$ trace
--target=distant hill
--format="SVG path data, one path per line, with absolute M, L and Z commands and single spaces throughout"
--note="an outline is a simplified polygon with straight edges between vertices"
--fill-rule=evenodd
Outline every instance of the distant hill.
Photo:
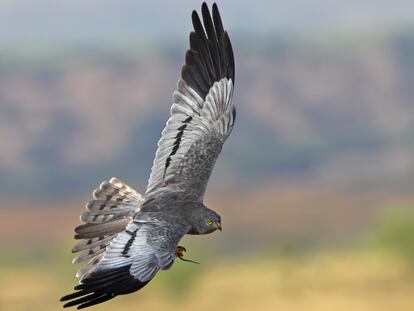
M 398 190 L 411 189 L 414 182 L 414 35 L 409 33 L 395 33 L 382 37 L 329 38 L 312 42 L 308 39 L 286 40 L 271 36 L 259 38 L 235 38 L 236 63 L 236 79 L 235 102 L 238 108 L 237 125 L 224 150 L 214 174 L 212 188 L 217 190 L 222 187 L 253 186 L 268 180 L 273 182 L 294 181 L 306 182 L 327 187 Z M 169 43 L 144 49 L 133 46 L 120 50 L 95 46 L 79 46 L 67 50 L 20 54 L 10 51 L 0 53 L 0 192 L 3 198 L 36 196 L 45 197 L 68 196 L 91 189 L 97 182 L 113 175 L 144 188 L 160 133 L 168 116 L 171 98 L 183 60 L 183 45 Z

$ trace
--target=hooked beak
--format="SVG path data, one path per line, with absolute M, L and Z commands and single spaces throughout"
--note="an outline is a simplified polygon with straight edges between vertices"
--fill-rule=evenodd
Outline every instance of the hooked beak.
M 220 223 L 216 222 L 214 223 L 215 225 L 215 227 L 221 231 L 222 231 L 222 227 Z

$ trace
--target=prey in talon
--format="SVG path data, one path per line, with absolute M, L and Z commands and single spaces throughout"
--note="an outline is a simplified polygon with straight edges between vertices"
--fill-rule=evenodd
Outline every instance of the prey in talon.
M 182 246 L 177 246 L 176 251 L 176 257 L 183 261 L 189 262 L 197 264 L 201 264 L 200 263 L 195 261 L 183 258 L 184 254 L 185 251 L 186 253 L 186 248 Z

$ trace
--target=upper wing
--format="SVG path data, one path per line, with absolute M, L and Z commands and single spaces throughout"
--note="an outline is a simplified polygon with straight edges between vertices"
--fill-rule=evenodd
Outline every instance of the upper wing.
M 149 282 L 155 275 L 159 269 L 168 269 L 174 263 L 176 247 L 179 241 L 189 228 L 179 225 L 149 219 L 146 221 L 135 220 L 128 225 L 125 231 L 121 232 L 115 237 L 107 248 L 102 259 L 95 268 L 90 271 L 81 281 L 79 285 L 75 287 L 77 291 L 62 298 L 61 301 L 68 301 L 63 307 L 68 307 L 78 305 L 78 309 L 88 307 L 111 299 L 118 295 L 130 293 L 139 290 Z
M 186 54 L 186 62 L 182 69 L 181 78 L 178 82 L 178 87 L 173 96 L 173 104 L 171 108 L 171 114 L 159 142 L 146 193 L 147 199 L 161 189 L 166 190 L 181 191 L 197 199 L 202 199 L 215 162 L 221 150 L 223 144 L 231 132 L 235 119 L 235 109 L 232 103 L 234 76 L 234 60 L 232 48 L 227 32 L 223 28 L 217 5 L 213 5 L 213 19 L 207 6 L 203 2 L 202 11 L 204 28 L 197 13 L 193 11 L 192 18 L 194 30 L 190 35 L 190 48 Z

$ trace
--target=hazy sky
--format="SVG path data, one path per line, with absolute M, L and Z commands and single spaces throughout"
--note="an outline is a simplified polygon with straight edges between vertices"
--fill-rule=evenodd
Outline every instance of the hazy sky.
M 67 1 L 45 0 L 1 0 L 0 5 L 0 42 L 27 41 L 111 41 L 115 40 L 128 41 L 138 37 L 142 40 L 158 40 L 168 38 L 175 38 L 191 27 L 189 17 L 192 10 L 200 8 L 201 1 L 187 0 L 169 1 L 153 0 L 149 1 L 129 0 L 75 0 Z M 414 0 L 346 0 L 288 0 L 282 1 L 266 0 L 256 1 L 224 0 L 217 1 L 224 17 L 225 24 L 233 33 L 263 33 L 276 31 L 283 32 L 330 31 L 351 31 L 365 29 L 370 30 L 382 27 L 400 27 L 406 25 L 414 25 Z

